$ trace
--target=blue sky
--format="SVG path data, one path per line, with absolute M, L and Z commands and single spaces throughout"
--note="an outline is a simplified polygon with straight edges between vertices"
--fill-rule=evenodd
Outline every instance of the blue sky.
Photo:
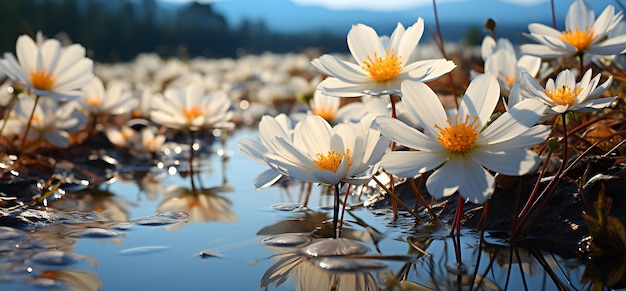
M 389 34 L 398 21 L 409 26 L 419 17 L 424 18 L 427 26 L 434 27 L 432 0 L 219 0 L 215 1 L 201 0 L 201 2 L 213 2 L 214 9 L 225 15 L 232 25 L 237 25 L 242 19 L 263 20 L 271 29 L 282 32 L 299 32 L 317 28 L 346 34 L 352 24 L 363 23 L 381 30 L 381 34 Z M 473 23 L 481 26 L 487 18 L 493 18 L 499 24 L 519 25 L 523 30 L 529 22 L 539 22 L 550 24 L 551 19 L 550 0 L 438 0 L 437 5 L 440 22 L 445 23 Z M 563 25 L 563 19 L 572 0 L 555 0 L 557 16 L 560 20 L 559 25 Z M 587 0 L 598 15 L 609 3 L 616 6 L 614 0 Z M 170 2 L 188 2 L 191 0 L 159 0 Z

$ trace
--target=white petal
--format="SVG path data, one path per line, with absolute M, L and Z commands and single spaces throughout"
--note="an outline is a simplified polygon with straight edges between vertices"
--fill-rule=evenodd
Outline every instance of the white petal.
M 459 188 L 465 174 L 464 171 L 462 159 L 456 158 L 448 161 L 440 168 L 432 173 L 427 179 L 426 184 L 427 189 L 430 195 L 437 199 L 453 195 Z
M 415 24 L 411 26 L 403 33 L 398 45 L 397 49 L 397 53 L 400 57 L 400 60 L 405 64 L 410 58 L 413 52 L 422 36 L 424 29 L 424 20 L 420 17 Z
M 253 183 L 258 191 L 259 190 L 271 186 L 277 182 L 282 176 L 283 175 L 277 172 L 273 169 L 269 169 L 257 175 L 253 181 Z
M 368 56 L 372 57 L 375 52 L 380 56 L 385 56 L 385 51 L 375 30 L 367 25 L 361 24 L 357 24 L 352 26 L 352 27 L 348 33 L 347 40 L 349 49 L 357 63 L 357 64 L 361 65 L 367 60 Z
M 454 69 L 456 66 L 453 61 L 448 60 L 444 59 L 432 59 L 430 60 L 425 60 L 414 62 L 409 64 L 402 70 L 403 74 L 406 74 L 408 79 L 415 81 L 428 82 L 434 80 L 447 73 Z
M 479 164 L 470 159 L 464 159 L 463 162 L 464 177 L 459 185 L 458 191 L 461 196 L 469 200 L 473 203 L 482 204 L 491 197 L 495 188 L 495 179 L 490 173 Z
M 482 127 L 488 122 L 500 97 L 500 89 L 499 84 L 494 76 L 488 72 L 484 74 L 480 75 L 470 82 L 459 107 L 459 117 L 464 119 L 467 114 L 471 117 L 478 117 Z
M 588 4 L 583 1 L 574 1 L 568 10 L 565 21 L 566 27 L 572 31 L 576 28 L 581 29 L 591 28 L 595 20 L 595 15 L 593 10 Z
M 510 139 L 524 132 L 529 128 L 535 125 L 542 116 L 545 111 L 546 107 L 541 101 L 534 99 L 527 99 L 517 104 L 499 117 L 494 121 L 485 129 L 481 133 L 477 141 L 477 144 L 482 145 L 499 143 Z
M 325 94 L 336 97 L 359 97 L 361 96 L 372 87 L 371 83 L 364 84 L 360 84 L 348 83 L 339 79 L 332 77 L 328 77 L 318 85 L 318 88 Z
M 408 112 L 426 128 L 428 132 L 436 133 L 439 131 L 435 127 L 435 125 L 444 126 L 446 125 L 447 116 L 440 100 L 430 87 L 424 83 L 420 82 L 414 82 L 406 81 L 401 84 L 403 95 L 402 102 L 405 106 Z
M 333 185 L 337 185 L 341 181 L 343 177 L 339 176 L 337 173 L 330 171 L 325 170 L 323 171 L 314 171 L 312 172 L 312 176 L 317 180 L 311 182 L 317 182 L 325 184 Z
M 424 173 L 437 167 L 446 161 L 448 153 L 444 152 L 434 152 L 412 151 L 395 151 L 385 154 L 383 157 L 380 164 L 386 172 L 402 177 L 413 177 L 419 174 Z
M 486 35 L 481 44 L 481 54 L 483 61 L 484 61 L 495 52 L 496 42 L 496 40 L 492 37 L 488 35 Z
M 375 119 L 373 126 L 388 138 L 408 147 L 414 149 L 426 151 L 440 151 L 444 149 L 434 138 L 430 137 L 398 120 L 384 116 L 380 116 Z
M 626 35 L 620 35 L 615 37 L 609 38 L 599 43 L 588 48 L 586 52 L 590 54 L 607 56 L 620 54 L 626 47 Z
M 293 145 L 303 150 L 308 154 L 314 156 L 318 153 L 326 154 L 330 150 L 331 140 L 331 128 L 327 121 L 320 117 L 315 115 L 308 115 L 294 127 Z
M 263 155 L 267 152 L 267 148 L 261 144 L 255 141 L 248 139 L 242 139 L 237 145 L 245 156 L 254 162 L 261 164 L 266 164 L 265 159 L 264 161 Z
M 292 178 L 315 183 L 319 182 L 311 173 L 312 169 L 302 167 L 298 164 L 291 161 L 287 160 L 280 156 L 273 154 L 267 154 L 265 157 L 268 164 L 271 168 L 282 174 Z
M 558 49 L 541 44 L 522 44 L 520 48 L 521 53 L 533 56 L 544 58 L 553 58 L 567 55 L 570 53 L 561 49 Z
M 524 149 L 513 149 L 499 152 L 477 151 L 470 152 L 471 157 L 478 163 L 491 170 L 502 174 L 518 176 L 526 174 L 535 169 L 540 160 L 539 156 L 532 151 Z
M 607 98 L 602 98 L 589 100 L 582 104 L 573 106 L 571 109 L 573 111 L 589 112 L 605 108 L 611 105 L 611 103 L 617 98 L 615 97 L 609 97 Z
M 348 83 L 355 84 L 364 84 L 372 81 L 366 73 L 359 65 L 341 60 L 333 56 L 328 55 L 324 55 L 319 58 L 319 61 L 313 64 L 317 64 L 323 68 L 322 72 L 327 72 L 331 76 Z
M 528 29 L 531 34 L 543 35 L 548 36 L 555 38 L 559 38 L 562 34 L 562 32 L 557 30 L 550 26 L 544 25 L 546 24 L 536 23 L 532 23 L 528 25 Z
M 510 139 L 501 141 L 502 142 L 488 144 L 480 147 L 482 151 L 483 150 L 494 152 L 503 151 L 511 149 L 515 149 L 526 148 L 542 143 L 546 140 L 549 135 L 551 130 L 551 126 L 545 125 L 537 125 Z

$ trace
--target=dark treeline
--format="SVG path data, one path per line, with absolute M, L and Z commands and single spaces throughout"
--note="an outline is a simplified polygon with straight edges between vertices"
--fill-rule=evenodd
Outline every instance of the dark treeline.
M 192 3 L 182 6 L 166 8 L 154 0 L 118 0 L 114 1 L 92 0 L 20 0 L 18 1 L 0 1 L 0 51 L 5 52 L 14 52 L 17 36 L 24 34 L 35 35 L 37 31 L 42 31 L 44 35 L 82 44 L 88 51 L 89 57 L 102 62 L 131 60 L 140 52 L 156 52 L 163 56 L 192 57 L 198 56 L 215 57 L 235 57 L 244 53 L 252 54 L 267 51 L 279 53 L 298 52 L 311 47 L 316 47 L 328 52 L 346 51 L 346 37 L 322 32 L 287 35 L 270 31 L 262 21 L 244 21 L 236 27 L 232 27 L 224 16 L 214 10 L 211 4 Z

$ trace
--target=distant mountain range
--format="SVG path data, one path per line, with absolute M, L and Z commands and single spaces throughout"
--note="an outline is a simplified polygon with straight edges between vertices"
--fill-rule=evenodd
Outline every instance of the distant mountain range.
M 406 26 L 414 23 L 418 16 L 424 18 L 426 25 L 435 27 L 434 15 L 432 5 L 428 5 L 396 12 L 381 12 L 361 10 L 332 10 L 317 6 L 302 6 L 287 0 L 226 0 L 212 3 L 215 10 L 225 15 L 232 25 L 236 25 L 245 18 L 259 18 L 264 19 L 270 29 L 280 32 L 302 32 L 317 29 L 345 35 L 350 28 L 352 24 L 359 23 L 367 24 L 384 33 L 390 33 L 399 21 Z M 439 19 L 446 33 L 451 38 L 458 38 L 459 34 L 464 34 L 467 27 L 472 26 L 482 28 L 487 18 L 493 18 L 498 24 L 497 30 L 502 29 L 501 35 L 509 34 L 514 31 L 525 32 L 529 23 L 536 22 L 548 24 L 552 24 L 552 14 L 549 0 L 539 4 L 523 6 L 498 0 L 459 0 L 453 2 L 449 1 L 437 4 Z M 557 24 L 563 26 L 565 16 L 571 0 L 556 0 L 556 10 Z M 595 9 L 597 16 L 607 4 L 614 4 L 612 0 L 588 0 L 587 2 Z

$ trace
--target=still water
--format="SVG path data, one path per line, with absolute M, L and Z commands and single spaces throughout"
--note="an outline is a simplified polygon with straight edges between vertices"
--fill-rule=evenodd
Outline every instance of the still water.
M 255 190 L 251 180 L 266 167 L 251 162 L 240 153 L 236 145 L 242 138 L 258 138 L 256 130 L 243 128 L 237 131 L 222 143 L 214 143 L 209 154 L 201 158 L 196 187 L 206 189 L 201 196 L 184 195 L 190 188 L 190 178 L 166 167 L 137 175 L 132 179 L 119 179 L 76 201 L 64 198 L 52 203 L 69 210 L 88 209 L 102 212 L 87 212 L 83 215 L 87 223 L 72 222 L 28 230 L 25 237 L 7 235 L 6 228 L 0 234 L 0 241 L 3 257 L 0 262 L 0 290 L 260 290 L 324 290 L 336 285 L 338 290 L 364 289 L 372 282 L 380 288 L 415 290 L 454 290 L 480 284 L 475 290 L 558 290 L 557 284 L 572 290 L 584 288 L 580 281 L 584 267 L 575 259 L 563 259 L 556 255 L 537 250 L 511 249 L 501 241 L 486 234 L 484 247 L 479 249 L 479 235 L 472 230 L 466 230 L 458 241 L 450 238 L 446 226 L 415 225 L 411 215 L 402 215 L 394 221 L 390 210 L 358 207 L 367 197 L 352 196 L 348 203 L 353 206 L 345 215 L 347 223 L 342 233 L 367 251 L 343 262 L 358 262 L 357 267 L 340 264 L 341 271 L 327 272 L 319 268 L 334 264 L 309 255 L 302 247 L 315 241 L 329 241 L 319 237 L 330 224 L 332 216 L 332 198 L 316 185 L 312 186 L 307 210 L 293 206 L 302 201 L 306 184 L 294 183 L 289 186 Z M 286 238 L 304 238 L 299 247 L 289 247 Z M 289 237 L 279 235 L 285 233 L 305 233 Z

